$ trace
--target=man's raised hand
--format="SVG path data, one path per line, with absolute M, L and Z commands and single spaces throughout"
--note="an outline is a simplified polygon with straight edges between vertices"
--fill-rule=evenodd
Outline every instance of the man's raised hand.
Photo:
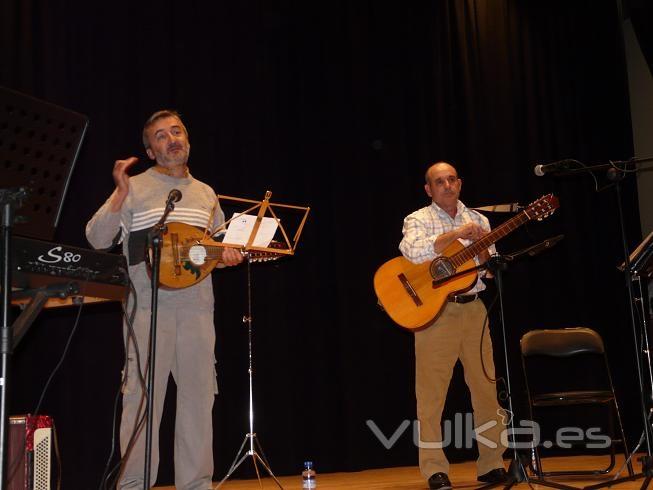
M 116 188 L 112 196 L 111 207 L 111 212 L 118 212 L 129 192 L 129 177 L 127 170 L 138 161 L 138 157 L 131 157 L 124 160 L 117 160 L 114 165 L 112 173 Z

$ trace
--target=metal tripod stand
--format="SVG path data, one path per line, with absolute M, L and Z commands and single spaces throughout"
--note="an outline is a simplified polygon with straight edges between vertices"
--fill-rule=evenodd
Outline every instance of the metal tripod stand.
M 248 311 L 247 316 L 243 317 L 243 322 L 247 324 L 248 336 L 248 368 L 249 390 L 249 431 L 245 436 L 243 441 L 230 468 L 225 476 L 213 489 L 216 490 L 222 486 L 248 457 L 251 457 L 259 483 L 261 478 L 257 462 L 260 463 L 272 478 L 278 487 L 283 490 L 282 486 L 272 471 L 254 430 L 253 378 L 252 332 L 252 299 L 251 276 L 251 256 L 246 251 L 247 273 Z

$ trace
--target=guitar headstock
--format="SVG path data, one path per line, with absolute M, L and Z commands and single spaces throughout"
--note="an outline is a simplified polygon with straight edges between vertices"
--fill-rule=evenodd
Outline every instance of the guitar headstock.
M 559 206 L 559 200 L 554 194 L 548 194 L 543 196 L 529 205 L 524 211 L 529 218 L 532 219 L 541 220 L 551 215 Z
M 257 263 L 268 262 L 276 260 L 282 257 L 287 254 L 269 251 L 249 250 L 249 261 L 253 263 Z M 271 241 L 268 246 L 268 248 L 286 249 L 285 248 L 284 244 L 278 241 Z

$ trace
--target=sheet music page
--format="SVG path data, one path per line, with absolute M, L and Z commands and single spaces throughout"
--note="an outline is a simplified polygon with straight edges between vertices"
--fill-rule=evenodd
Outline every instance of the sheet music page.
M 229 224 L 222 243 L 229 244 L 246 245 L 250 237 L 257 219 L 257 216 L 246 214 L 234 213 L 232 220 Z M 258 247 L 267 247 L 273 238 L 278 227 L 278 223 L 274 218 L 268 217 L 263 217 L 252 245 Z

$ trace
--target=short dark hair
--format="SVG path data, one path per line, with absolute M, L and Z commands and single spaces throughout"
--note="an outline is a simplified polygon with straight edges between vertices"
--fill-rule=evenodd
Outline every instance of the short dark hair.
M 188 132 L 182 120 L 180 115 L 177 111 L 169 109 L 164 109 L 156 112 L 151 115 L 146 121 L 143 128 L 142 139 L 144 146 L 146 150 L 150 148 L 147 136 L 147 131 L 157 120 L 169 117 L 173 117 L 177 118 L 180 122 L 183 129 L 186 134 L 186 137 L 188 137 Z

